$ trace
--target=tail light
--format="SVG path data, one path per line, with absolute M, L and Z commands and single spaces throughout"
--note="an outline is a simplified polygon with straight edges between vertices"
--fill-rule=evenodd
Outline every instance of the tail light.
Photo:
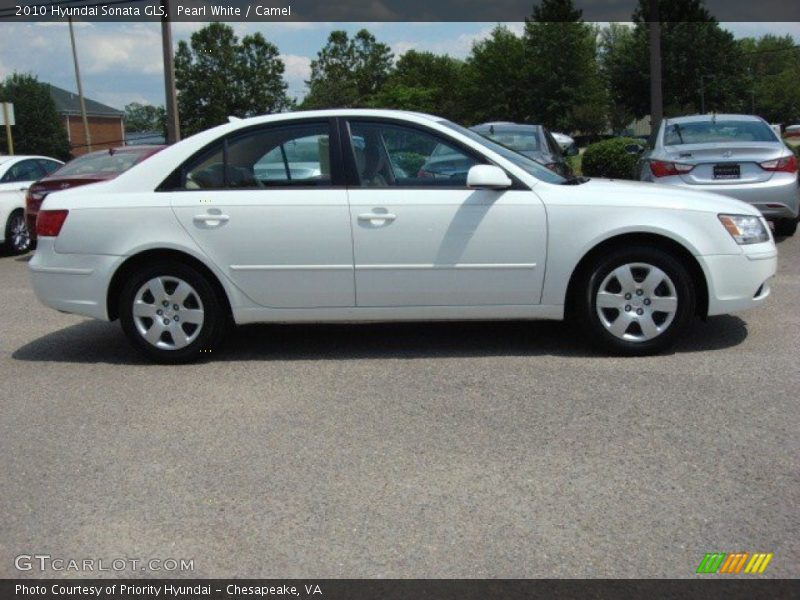
M 673 176 L 688 173 L 693 170 L 694 166 L 687 164 L 664 161 L 652 160 L 650 163 L 650 170 L 655 177 Z
M 793 154 L 789 156 L 760 163 L 759 166 L 766 171 L 775 172 L 782 172 L 795 173 L 798 169 L 797 160 L 796 156 Z
M 68 210 L 44 210 L 39 212 L 36 225 L 37 237 L 54 237 L 58 236 L 68 214 Z

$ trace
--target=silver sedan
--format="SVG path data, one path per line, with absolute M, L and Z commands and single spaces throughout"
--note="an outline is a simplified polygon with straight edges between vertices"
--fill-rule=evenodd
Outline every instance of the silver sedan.
M 798 168 L 796 156 L 779 138 L 764 120 L 756 116 L 711 114 L 665 119 L 662 123 L 652 148 L 646 151 L 640 164 L 640 179 L 723 194 L 749 203 L 759 209 L 766 218 L 774 220 L 777 235 L 793 235 L 797 228 L 800 191 L 798 187 Z

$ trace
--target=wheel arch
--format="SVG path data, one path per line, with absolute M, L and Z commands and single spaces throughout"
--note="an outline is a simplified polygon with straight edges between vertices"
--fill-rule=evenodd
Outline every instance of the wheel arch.
M 670 253 L 681 261 L 687 268 L 694 284 L 697 296 L 696 301 L 696 314 L 704 318 L 708 315 L 709 294 L 707 279 L 702 267 L 690 250 L 684 245 L 670 237 L 658 233 L 646 232 L 632 232 L 615 235 L 598 243 L 585 253 L 573 270 L 570 276 L 565 299 L 565 317 L 569 318 L 574 314 L 576 289 L 581 278 L 595 261 L 604 254 L 614 249 L 639 244 L 658 248 Z
M 118 308 L 120 295 L 128 277 L 139 268 L 160 260 L 176 260 L 196 269 L 206 277 L 217 292 L 228 315 L 232 316 L 232 309 L 228 293 L 217 275 L 204 263 L 198 258 L 180 250 L 164 248 L 155 248 L 141 251 L 129 257 L 116 269 L 109 283 L 106 302 L 106 307 L 109 320 L 116 320 L 119 316 Z

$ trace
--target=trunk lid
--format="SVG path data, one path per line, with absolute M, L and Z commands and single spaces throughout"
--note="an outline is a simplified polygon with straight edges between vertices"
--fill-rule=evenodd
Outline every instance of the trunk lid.
M 681 179 L 688 184 L 721 186 L 765 182 L 771 179 L 774 173 L 763 169 L 758 164 L 784 156 L 789 153 L 776 143 L 766 142 L 749 142 L 733 143 L 728 142 L 717 144 L 691 144 L 665 147 L 667 160 L 678 163 L 694 165 L 692 171 L 681 175 Z

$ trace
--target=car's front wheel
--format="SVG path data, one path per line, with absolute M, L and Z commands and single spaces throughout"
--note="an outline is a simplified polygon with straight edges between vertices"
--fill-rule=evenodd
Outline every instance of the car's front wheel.
M 32 246 L 32 240 L 25 221 L 24 212 L 21 210 L 15 210 L 8 218 L 5 229 L 5 248 L 8 253 L 14 255 L 22 254 L 30 250 Z
M 604 350 L 623 355 L 648 355 L 663 351 L 674 343 L 694 315 L 696 295 L 692 278 L 684 263 L 664 250 L 643 246 L 618 249 L 601 258 L 584 271 L 578 286 L 575 304 L 576 315 L 581 328 L 592 343 Z
M 793 236 L 797 229 L 798 223 L 797 219 L 793 219 L 783 218 L 775 221 L 775 234 L 779 236 L 788 237 Z
M 205 276 L 190 266 L 176 261 L 166 261 L 156 266 L 146 267 L 137 271 L 129 278 L 120 295 L 119 313 L 122 328 L 133 346 L 150 358 L 163 363 L 183 363 L 209 356 L 211 352 L 220 342 L 228 326 L 227 313 L 218 293 Z

